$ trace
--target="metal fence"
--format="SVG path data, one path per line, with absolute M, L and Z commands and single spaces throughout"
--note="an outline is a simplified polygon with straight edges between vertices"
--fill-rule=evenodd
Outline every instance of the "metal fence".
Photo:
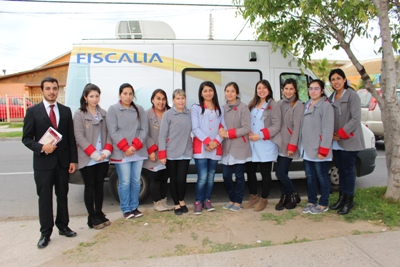
M 7 94 L 5 95 L 0 95 L 0 121 L 9 122 L 23 122 L 24 117 L 26 113 L 26 109 L 42 101 L 43 99 L 43 94 L 29 95 L 24 94 L 20 95 L 12 95 Z M 65 99 L 64 95 L 59 95 L 57 99 L 58 103 L 64 104 Z

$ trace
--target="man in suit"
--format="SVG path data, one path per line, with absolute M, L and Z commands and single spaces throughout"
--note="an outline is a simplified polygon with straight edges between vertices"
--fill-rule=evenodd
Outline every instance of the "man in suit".
M 77 158 L 76 144 L 74 135 L 72 115 L 70 108 L 58 103 L 57 100 L 59 89 L 58 81 L 54 78 L 50 77 L 45 77 L 41 83 L 41 89 L 43 96 L 42 102 L 27 109 L 26 115 L 24 119 L 23 135 L 22 140 L 25 146 L 33 151 L 33 160 L 34 176 L 38 197 L 40 228 L 41 236 L 37 245 L 39 249 L 47 246 L 50 240 L 54 224 L 53 211 L 53 187 L 54 185 L 57 202 L 57 213 L 55 223 L 59 231 L 59 234 L 68 237 L 72 237 L 76 236 L 76 232 L 72 231 L 68 226 L 69 220 L 67 195 L 69 188 L 69 174 L 74 172 L 76 168 Z M 38 142 L 50 126 L 54 128 L 62 135 L 62 140 L 54 146 L 52 142 L 43 145 Z

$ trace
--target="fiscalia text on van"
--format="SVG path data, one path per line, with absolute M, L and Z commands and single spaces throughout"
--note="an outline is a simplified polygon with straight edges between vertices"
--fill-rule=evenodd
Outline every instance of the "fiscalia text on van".
M 96 64 L 105 62 L 110 63 L 120 63 L 124 62 L 131 63 L 150 63 L 154 62 L 163 63 L 162 59 L 158 53 L 149 54 L 147 53 L 135 53 L 131 54 L 127 53 L 120 53 L 113 52 L 109 53 L 78 53 L 76 56 L 76 63 L 91 63 Z

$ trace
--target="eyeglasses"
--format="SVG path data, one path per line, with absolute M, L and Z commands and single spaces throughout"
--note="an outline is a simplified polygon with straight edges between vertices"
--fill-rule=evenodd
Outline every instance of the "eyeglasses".
M 318 91 L 322 89 L 319 87 L 309 87 L 308 90 L 311 91 Z

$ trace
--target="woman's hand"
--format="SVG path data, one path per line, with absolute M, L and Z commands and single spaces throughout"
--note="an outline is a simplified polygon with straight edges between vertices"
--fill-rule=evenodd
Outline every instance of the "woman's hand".
M 338 133 L 334 133 L 333 138 L 334 141 L 337 141 L 341 139 L 339 134 Z
M 248 133 L 249 140 L 253 141 L 254 142 L 260 140 L 260 135 L 258 134 L 254 134 L 251 130 L 249 134 Z
M 153 152 L 149 155 L 149 159 L 154 162 L 157 160 L 157 156 L 155 152 Z
M 164 166 L 166 164 L 167 160 L 168 159 L 161 159 L 159 160 L 161 164 L 162 163 Z
M 288 157 L 289 157 L 293 155 L 294 153 L 294 151 L 288 151 L 288 155 L 287 153 Z
M 220 128 L 219 131 L 219 136 L 222 138 L 228 138 L 227 130 L 226 130 L 222 128 Z
M 126 150 L 124 155 L 126 156 L 124 157 L 128 157 L 131 156 L 135 154 L 136 150 L 132 145 L 128 150 Z
M 322 160 L 326 158 L 326 156 L 321 156 L 323 155 L 318 154 L 318 159 L 321 159 Z

